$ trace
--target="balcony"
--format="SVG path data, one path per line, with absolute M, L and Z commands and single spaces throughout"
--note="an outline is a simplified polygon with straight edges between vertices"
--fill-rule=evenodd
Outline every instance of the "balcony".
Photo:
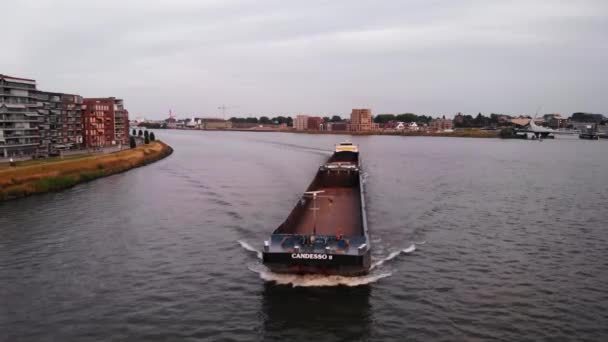
M 7 141 L 9 139 L 32 138 L 39 138 L 42 136 L 38 135 L 18 135 L 13 134 L 9 135 L 4 135 L 4 137 Z
M 29 143 L 25 143 L 7 144 L 0 144 L 0 147 L 5 148 L 9 148 L 26 147 L 35 146 L 39 146 L 40 143 L 38 142 L 33 142 Z
M 19 83 L 8 81 L 4 81 L 6 82 L 0 82 L 0 88 L 19 89 L 31 91 L 36 91 L 36 86 L 31 84 Z
M 39 122 L 39 120 L 37 117 L 21 118 L 4 118 L 0 117 L 0 122 Z
M 1 129 L 5 131 L 19 131 L 34 130 L 38 130 L 38 128 L 36 127 L 25 128 L 21 127 L 2 127 Z

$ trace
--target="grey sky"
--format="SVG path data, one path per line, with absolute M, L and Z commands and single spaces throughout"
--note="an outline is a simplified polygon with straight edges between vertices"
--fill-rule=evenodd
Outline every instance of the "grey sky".
M 3 34 L 0 56 L 0 73 L 37 79 L 39 89 L 78 93 L 84 96 L 115 96 L 124 98 L 132 117 L 165 118 L 170 107 L 180 117 L 196 115 L 217 116 L 220 104 L 236 107 L 228 111 L 232 115 L 347 114 L 353 107 L 370 107 L 375 114 L 409 112 L 436 116 L 442 114 L 492 112 L 515 114 L 532 113 L 541 105 L 543 112 L 560 112 L 568 115 L 575 111 L 608 112 L 608 0 L 588 1 L 488 1 L 423 0 L 407 1 L 285 1 L 225 1 L 84 1 L 12 1 L 4 0 L 0 8 L 11 8 L 0 23 Z

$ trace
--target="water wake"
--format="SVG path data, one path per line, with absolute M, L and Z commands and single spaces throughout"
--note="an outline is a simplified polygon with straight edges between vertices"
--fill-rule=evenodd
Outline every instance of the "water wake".
M 333 275 L 324 275 L 310 274 L 306 275 L 286 274 L 282 274 L 274 273 L 261 264 L 249 265 L 249 268 L 253 272 L 258 273 L 263 280 L 274 282 L 281 285 L 290 285 L 293 287 L 322 287 L 345 286 L 352 287 L 364 285 L 372 283 L 384 278 L 393 275 L 390 272 L 370 274 L 364 276 L 352 277 Z
M 381 266 L 385 263 L 395 258 L 401 254 L 408 254 L 413 252 L 417 249 L 415 244 L 411 244 L 410 246 L 404 249 L 392 252 L 386 257 L 373 263 L 371 267 L 371 270 Z
M 241 247 L 250 252 L 255 253 L 258 259 L 262 259 L 262 252 L 258 250 L 244 240 L 237 240 L 237 241 L 241 246 Z
M 281 285 L 290 285 L 294 287 L 318 287 L 341 286 L 347 286 L 351 287 L 369 284 L 392 275 L 392 272 L 373 272 L 364 276 L 352 277 L 333 275 L 323 275 L 313 274 L 305 275 L 272 273 L 267 267 L 259 263 L 255 263 L 247 267 L 252 271 L 259 274 L 262 279 L 266 281 L 271 281 Z M 385 263 L 394 259 L 401 254 L 410 254 L 416 250 L 416 245 L 412 244 L 404 249 L 392 252 L 386 257 L 373 263 L 370 269 L 371 272 Z M 237 240 L 241 247 L 251 253 L 255 253 L 258 259 L 262 259 L 262 253 L 247 242 L 243 240 Z M 424 244 L 425 242 L 419 243 Z
M 331 155 L 335 152 L 329 150 L 323 149 L 307 146 L 287 143 L 281 142 L 272 141 L 260 140 L 256 140 L 254 141 L 270 144 L 288 148 L 310 152 L 319 154 L 324 155 Z

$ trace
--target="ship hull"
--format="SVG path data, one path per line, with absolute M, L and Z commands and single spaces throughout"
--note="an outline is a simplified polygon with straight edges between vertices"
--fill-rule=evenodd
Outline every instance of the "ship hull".
M 277 273 L 357 276 L 367 274 L 371 267 L 371 256 L 365 206 L 362 171 L 357 147 L 352 150 L 348 144 L 345 151 L 337 151 L 321 166 L 303 196 L 297 203 L 287 218 L 272 234 L 270 240 L 266 241 L 263 251 L 263 264 L 273 272 Z
M 263 253 L 263 262 L 273 273 L 304 274 L 318 274 L 329 275 L 352 276 L 360 276 L 369 273 L 371 262 L 371 254 L 369 250 L 363 255 L 332 255 L 332 260 L 322 258 L 318 259 L 301 259 L 297 256 L 305 253 Z

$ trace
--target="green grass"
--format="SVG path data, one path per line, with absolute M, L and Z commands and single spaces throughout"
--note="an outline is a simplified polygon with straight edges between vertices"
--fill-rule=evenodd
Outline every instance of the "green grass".
M 21 197 L 26 195 L 27 193 L 25 190 L 21 189 L 11 189 L 5 194 L 6 198 L 16 198 Z M 3 196 L 0 192 L 0 198 L 3 198 Z
M 17 163 L 17 167 L 11 167 L 6 163 L 0 163 L 0 201 L 13 199 L 39 193 L 60 191 L 71 187 L 79 183 L 91 181 L 109 175 L 128 170 L 135 167 L 142 166 L 163 158 L 173 152 L 171 147 L 159 142 L 148 146 L 110 154 L 96 155 L 75 155 L 62 158 L 53 158 L 42 160 L 30 160 Z
M 34 187 L 37 192 L 50 192 L 62 190 L 73 186 L 78 183 L 78 179 L 74 177 L 70 176 L 56 176 L 54 177 L 49 177 L 38 180 L 34 183 Z
M 91 181 L 92 180 L 99 178 L 105 175 L 105 173 L 103 170 L 99 170 L 101 171 L 87 172 L 80 173 L 79 178 L 81 182 Z

